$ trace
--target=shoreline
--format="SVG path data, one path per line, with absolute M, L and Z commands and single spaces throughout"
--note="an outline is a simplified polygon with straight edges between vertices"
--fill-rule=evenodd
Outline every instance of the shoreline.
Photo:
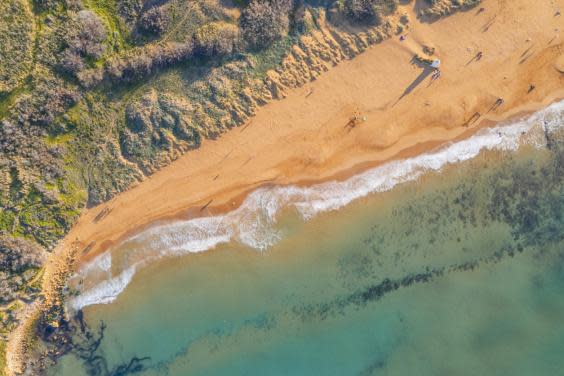
M 235 242 L 253 249 L 263 251 L 279 242 L 281 237 L 268 235 L 277 233 L 275 226 L 278 221 L 278 214 L 288 208 L 293 208 L 306 222 L 320 214 L 341 210 L 359 199 L 386 193 L 406 184 L 415 184 L 419 181 L 426 182 L 426 175 L 440 175 L 443 170 L 451 170 L 456 165 L 476 158 L 490 151 L 506 151 L 517 152 L 523 144 L 540 146 L 551 140 L 550 133 L 561 128 L 562 124 L 556 120 L 561 119 L 564 101 L 558 101 L 531 115 L 489 127 L 483 127 L 471 137 L 462 137 L 457 141 L 447 143 L 410 158 L 396 159 L 359 173 L 341 181 L 333 180 L 305 186 L 288 185 L 276 185 L 252 191 L 237 208 L 210 216 L 184 218 L 177 221 L 160 223 L 126 240 L 116 248 L 111 248 L 100 257 L 87 264 L 75 277 L 89 281 L 88 286 L 75 297 L 71 297 L 67 304 L 68 312 L 76 312 L 90 305 L 110 303 L 124 291 L 139 270 L 161 259 L 180 257 L 213 250 L 221 244 Z M 120 260 L 114 269 L 114 256 Z M 104 276 L 100 280 L 100 271 Z
M 98 252 L 85 251 L 78 261 L 78 266 L 85 264 L 115 246 L 153 227 L 177 221 L 221 215 L 237 209 L 248 196 L 252 192 L 263 187 L 288 186 L 307 187 L 331 181 L 341 182 L 362 173 L 390 162 L 411 158 L 431 152 L 448 144 L 457 142 L 471 137 L 481 130 L 524 119 L 545 108 L 564 99 L 564 88 L 557 95 L 553 95 L 538 103 L 528 103 L 524 106 L 513 108 L 495 119 L 491 118 L 485 118 L 478 122 L 475 126 L 452 138 L 427 141 L 423 143 L 417 143 L 400 150 L 389 158 L 360 162 L 350 167 L 321 178 L 307 178 L 293 181 L 289 179 L 281 184 L 273 181 L 251 183 L 246 186 L 236 188 L 231 191 L 232 195 L 222 192 L 217 196 L 210 196 L 199 202 L 175 209 L 173 212 L 151 220 L 146 223 L 126 231 L 115 240 L 102 243 Z
M 442 143 L 469 136 L 479 128 L 533 112 L 564 96 L 564 76 L 557 70 L 557 61 L 561 57 L 562 37 L 554 39 L 555 25 L 559 24 L 550 5 L 528 9 L 525 0 L 519 0 L 509 7 L 499 0 L 484 0 L 485 13 L 461 12 L 430 24 L 419 21 L 409 5 L 403 8 L 413 20 L 408 39 L 402 42 L 395 37 L 369 48 L 361 54 L 334 67 L 309 84 L 289 91 L 284 99 L 268 103 L 246 124 L 229 131 L 216 140 L 204 140 L 200 148 L 190 151 L 142 182 L 103 204 L 85 211 L 59 246 L 79 242 L 84 253 L 79 262 L 86 262 L 131 235 L 159 222 L 179 218 L 216 214 L 236 207 L 247 193 L 263 185 L 306 185 L 327 180 L 340 179 L 390 160 L 419 154 Z M 424 75 L 420 68 L 410 62 L 414 52 L 419 52 L 425 46 L 432 46 L 443 61 L 441 78 L 434 81 Z M 346 126 L 352 115 L 366 119 L 351 129 Z M 482 31 L 481 23 L 497 19 L 487 32 Z M 471 60 L 479 47 L 484 56 L 478 63 Z M 491 109 L 498 97 L 504 97 L 504 104 L 498 109 Z M 478 120 L 466 125 L 475 113 L 480 113 Z M 532 81 L 537 88 L 531 92 L 526 91 Z M 107 214 L 95 220 L 105 210 Z
M 547 4 L 527 10 L 527 0 L 517 0 L 509 7 L 499 0 L 483 0 L 487 11 L 479 15 L 464 11 L 431 24 L 419 22 L 409 8 L 408 13 L 414 19 L 407 44 L 394 37 L 333 68 L 302 88 L 291 90 L 284 99 L 267 104 L 246 124 L 231 130 L 216 140 L 205 140 L 198 149 L 189 152 L 140 183 L 98 207 L 85 209 L 79 220 L 52 253 L 46 265 L 43 289 L 46 299 L 38 305 L 37 312 L 57 300 L 57 290 L 74 267 L 90 260 L 121 241 L 152 226 L 180 218 L 214 215 L 236 208 L 250 192 L 263 185 L 291 185 L 306 186 L 330 180 L 341 180 L 389 161 L 423 153 L 446 143 L 469 137 L 480 129 L 530 114 L 564 97 L 564 77 L 553 64 L 561 56 L 562 38 L 546 44 L 553 37 L 554 23 L 552 6 Z M 442 78 L 434 82 L 420 84 L 404 98 L 390 104 L 421 76 L 420 70 L 408 62 L 415 50 L 427 45 L 436 46 L 444 65 Z M 8 369 L 16 373 L 26 347 L 24 338 L 17 341 L 17 330 L 9 342 L 7 351 Z M 502 108 L 489 115 L 483 115 L 500 95 L 506 100 Z M 356 113 L 369 119 L 348 130 L 345 125 Z M 480 63 L 466 64 L 478 49 L 485 52 Z M 480 32 L 481 24 L 500 15 L 487 33 Z M 481 113 L 480 119 L 467 128 L 464 124 L 476 111 Z M 534 45 L 533 54 L 522 62 L 520 56 Z M 32 324 L 32 319 L 22 320 L 21 333 Z M 531 93 L 526 92 L 531 81 L 538 87 Z

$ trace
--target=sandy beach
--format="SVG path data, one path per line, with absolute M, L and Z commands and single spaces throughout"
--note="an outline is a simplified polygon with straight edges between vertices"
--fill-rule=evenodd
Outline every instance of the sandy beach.
M 100 206 L 86 210 L 60 247 L 79 241 L 83 250 L 82 260 L 88 260 L 129 235 L 158 221 L 175 217 L 202 216 L 235 207 L 246 192 L 264 184 L 305 184 L 331 179 L 339 179 L 388 160 L 418 154 L 449 141 L 466 137 L 481 127 L 543 107 L 564 95 L 562 73 L 558 71 L 562 54 L 561 17 L 555 14 L 564 2 L 554 1 L 533 7 L 525 0 L 511 2 L 490 0 L 483 3 L 484 10 L 475 9 L 454 15 L 434 23 L 423 23 L 416 19 L 412 4 L 405 7 L 413 22 L 404 42 L 395 37 L 371 48 L 353 60 L 344 62 L 304 87 L 291 91 L 285 99 L 265 105 L 251 121 L 214 141 L 205 141 L 199 149 L 188 153 L 135 187 Z M 423 46 L 433 47 L 442 62 L 440 79 L 432 80 L 430 74 L 411 62 L 413 55 L 421 52 Z M 353 128 L 346 125 L 355 115 L 361 119 Z M 498 98 L 503 98 L 503 104 L 496 109 L 491 109 Z M 475 58 L 480 51 L 483 57 Z
M 267 104 L 245 125 L 230 131 L 216 140 L 203 142 L 200 148 L 189 152 L 136 186 L 104 204 L 84 211 L 78 222 L 53 253 L 45 275 L 44 291 L 63 279 L 61 269 L 68 269 L 72 246 L 79 250 L 79 262 L 87 261 L 134 233 L 163 220 L 209 215 L 235 208 L 249 191 L 266 184 L 292 184 L 305 185 L 332 179 L 342 179 L 387 161 L 422 153 L 448 142 L 468 137 L 482 127 L 532 112 L 564 97 L 564 54 L 561 30 L 564 20 L 557 12 L 564 7 L 564 0 L 553 0 L 532 5 L 529 0 L 485 0 L 480 7 L 450 16 L 433 23 L 419 22 L 412 3 L 404 6 L 412 21 L 403 41 L 397 36 L 370 48 L 352 60 L 343 62 L 304 87 L 290 91 L 284 99 Z M 441 59 L 441 78 L 432 81 L 430 72 L 411 62 L 415 53 L 421 54 L 423 46 L 434 48 L 436 57 Z M 15 365 L 20 344 L 16 338 L 8 349 L 9 361 Z M 497 98 L 503 98 L 503 103 L 494 109 Z M 349 124 L 353 117 L 359 119 L 353 127 Z M 57 276 L 52 284 L 50 276 Z

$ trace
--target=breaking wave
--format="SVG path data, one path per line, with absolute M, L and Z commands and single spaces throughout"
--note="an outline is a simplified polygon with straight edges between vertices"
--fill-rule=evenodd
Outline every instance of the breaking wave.
M 526 119 L 509 124 L 481 130 L 468 139 L 448 144 L 434 151 L 411 158 L 389 162 L 340 182 L 333 181 L 307 187 L 279 186 L 260 188 L 249 194 L 240 207 L 223 215 L 190 219 L 153 227 L 125 241 L 81 268 L 72 280 L 78 281 L 79 295 L 68 300 L 69 307 L 75 311 L 89 305 L 110 303 L 124 290 L 138 269 L 162 257 L 206 251 L 214 248 L 219 244 L 234 241 L 241 243 L 260 251 L 264 250 L 278 241 L 282 236 L 274 226 L 282 208 L 294 208 L 305 221 L 320 213 L 338 209 L 359 198 L 375 193 L 387 191 L 399 184 L 415 180 L 426 173 L 440 170 L 444 166 L 469 160 L 486 150 L 512 151 L 524 143 L 542 147 L 547 143 L 546 134 L 563 126 L 564 101 L 552 105 Z

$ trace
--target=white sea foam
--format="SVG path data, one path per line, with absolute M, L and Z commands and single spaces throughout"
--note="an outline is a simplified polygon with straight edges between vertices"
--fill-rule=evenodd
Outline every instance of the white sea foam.
M 93 260 L 89 263 L 82 267 L 80 271 L 83 274 L 90 272 L 96 269 L 101 270 L 99 271 L 109 272 L 111 268 L 112 262 L 112 256 L 110 252 L 106 252 L 98 256 Z
M 407 159 L 390 162 L 340 182 L 334 181 L 308 187 L 282 186 L 257 189 L 248 196 L 239 208 L 224 215 L 191 219 L 153 227 L 129 239 L 117 247 L 113 259 L 111 250 L 80 270 L 77 278 L 91 281 L 83 285 L 82 293 L 69 301 L 69 306 L 76 310 L 92 304 L 110 303 L 123 291 L 132 278 L 136 270 L 144 265 L 164 256 L 178 255 L 209 250 L 222 243 L 237 241 L 258 250 L 264 250 L 279 240 L 281 235 L 273 228 L 281 208 L 294 208 L 306 221 L 320 213 L 338 209 L 361 197 L 374 193 L 387 191 L 402 183 L 415 180 L 425 173 L 439 170 L 447 165 L 470 160 L 485 150 L 513 151 L 523 142 L 539 146 L 546 145 L 545 130 L 553 131 L 563 125 L 564 101 L 552 105 L 527 119 L 510 124 L 481 130 L 470 138 L 446 145 L 435 151 Z
M 121 272 L 118 276 L 104 280 L 92 288 L 85 290 L 79 295 L 69 300 L 69 305 L 71 309 L 78 310 L 86 306 L 94 304 L 106 304 L 112 302 L 125 288 L 129 283 L 135 273 L 136 266 L 134 265 Z

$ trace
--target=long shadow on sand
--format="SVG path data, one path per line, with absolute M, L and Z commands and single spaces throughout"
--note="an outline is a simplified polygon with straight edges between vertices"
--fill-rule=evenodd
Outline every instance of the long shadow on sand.
M 419 75 L 404 91 L 394 104 L 395 105 L 396 104 L 409 94 L 427 78 L 434 70 L 435 69 L 427 65 L 423 65 L 422 67 L 423 69 Z

